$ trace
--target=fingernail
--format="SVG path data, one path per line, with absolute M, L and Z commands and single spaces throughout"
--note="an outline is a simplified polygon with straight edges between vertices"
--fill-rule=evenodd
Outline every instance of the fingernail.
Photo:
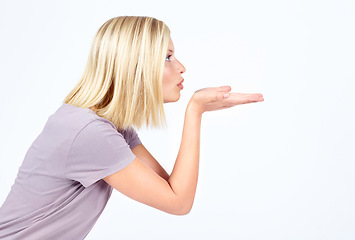
M 225 97 L 223 98 L 228 98 L 229 97 L 229 93 L 227 93 L 223 95 Z

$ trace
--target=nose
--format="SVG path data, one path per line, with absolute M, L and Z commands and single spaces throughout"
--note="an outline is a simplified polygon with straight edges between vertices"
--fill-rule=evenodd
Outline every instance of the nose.
M 180 70 L 179 68 L 181 74 L 185 72 L 186 70 L 186 69 L 179 61 L 180 66 Z

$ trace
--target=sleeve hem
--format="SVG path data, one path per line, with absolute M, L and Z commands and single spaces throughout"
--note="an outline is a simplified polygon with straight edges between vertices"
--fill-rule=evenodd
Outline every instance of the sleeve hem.
M 135 147 L 143 143 L 140 141 L 134 141 L 129 145 L 131 150 Z
M 115 165 L 111 167 L 105 171 L 100 172 L 96 174 L 94 174 L 88 177 L 81 181 L 82 184 L 85 188 L 88 187 L 94 183 L 126 167 L 127 166 L 136 158 L 134 154 L 129 158 L 129 159 L 125 161 Z

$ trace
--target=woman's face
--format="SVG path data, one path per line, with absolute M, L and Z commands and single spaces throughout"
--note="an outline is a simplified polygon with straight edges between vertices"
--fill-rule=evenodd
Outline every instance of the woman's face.
M 170 39 L 166 56 L 164 69 L 163 74 L 162 86 L 164 103 L 178 101 L 180 97 L 181 85 L 179 87 L 178 85 L 183 79 L 184 78 L 180 75 L 186 71 L 185 67 L 176 59 L 174 46 L 172 41 L 170 37 Z

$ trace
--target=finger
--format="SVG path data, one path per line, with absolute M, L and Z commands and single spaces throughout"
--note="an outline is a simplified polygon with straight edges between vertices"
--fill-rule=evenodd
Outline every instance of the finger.
M 264 101 L 264 100 L 261 94 L 248 94 L 236 93 L 230 92 L 232 93 L 228 93 L 229 95 L 226 100 L 229 98 L 233 101 L 235 101 L 239 104 L 242 104 L 252 102 L 257 102 Z
M 231 91 L 231 86 L 227 85 L 228 86 L 220 86 L 219 89 L 220 92 L 227 92 Z
M 236 94 L 243 97 L 243 98 L 248 99 L 256 99 L 258 100 L 263 99 L 263 95 L 260 93 L 230 93 L 232 94 Z
M 223 94 L 223 99 L 229 98 L 230 97 L 230 93 L 227 93 Z
M 260 93 L 241 93 L 233 92 L 233 94 L 244 95 L 242 96 L 253 95 L 262 97 L 264 96 Z
M 264 100 L 261 94 L 248 94 L 250 95 L 246 96 L 246 98 L 248 101 L 255 102 L 263 101 Z
M 252 95 L 254 96 L 249 96 L 249 100 L 252 102 L 259 102 L 264 101 L 263 97 L 259 95 Z

